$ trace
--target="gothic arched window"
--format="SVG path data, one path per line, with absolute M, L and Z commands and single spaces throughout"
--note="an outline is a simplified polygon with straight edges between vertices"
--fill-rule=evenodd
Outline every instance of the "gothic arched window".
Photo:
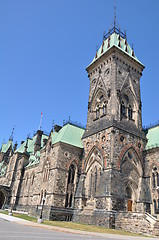
M 154 214 L 156 214 L 157 207 L 156 200 L 153 200 L 154 204 Z
M 94 189 L 94 193 L 96 193 L 97 187 L 97 167 L 95 170 L 95 180 Z
M 96 119 L 99 118 L 100 114 L 99 104 L 96 108 Z
M 69 169 L 68 176 L 67 185 L 66 198 L 65 203 L 65 207 L 72 207 L 74 193 L 75 185 L 74 187 L 75 183 L 74 185 L 75 180 L 75 176 L 76 168 L 74 164 L 71 164 Z
M 103 106 L 103 115 L 107 114 L 106 113 L 106 103 L 104 103 Z
M 121 115 L 122 117 L 126 117 L 126 108 L 124 102 L 122 100 L 121 107 Z
M 155 178 L 155 173 L 152 173 L 152 187 L 155 188 L 156 187 Z
M 43 180 L 44 182 L 48 181 L 49 177 L 50 167 L 50 163 L 48 159 L 47 160 L 44 166 L 43 171 Z
M 130 104 L 128 107 L 128 116 L 129 120 L 132 120 L 132 108 Z

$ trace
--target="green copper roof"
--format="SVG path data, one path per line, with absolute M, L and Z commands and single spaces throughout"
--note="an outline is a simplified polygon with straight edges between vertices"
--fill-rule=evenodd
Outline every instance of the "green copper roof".
M 52 140 L 52 144 L 54 144 L 60 142 L 66 143 L 76 147 L 83 148 L 83 144 L 81 139 L 83 135 L 85 130 L 79 127 L 72 125 L 68 123 L 67 125 L 63 126 L 61 130 L 57 133 L 58 132 L 52 132 L 51 134 Z
M 156 126 L 151 128 L 147 130 L 146 131 L 146 136 L 148 140 L 146 147 L 146 150 L 151 149 L 157 147 L 159 147 L 159 126 Z
M 11 140 L 7 140 L 9 141 L 5 144 L 6 143 L 2 143 L 2 145 L 1 152 L 6 153 L 10 147 L 11 146 L 13 150 L 13 142 Z
M 32 154 L 34 151 L 34 147 L 37 135 L 34 135 L 32 139 L 29 138 L 25 140 L 26 141 L 22 144 L 21 145 L 16 151 L 16 152 L 23 153 L 25 152 L 25 147 L 27 143 L 27 152 L 28 154 Z M 48 139 L 48 136 L 44 134 L 42 134 L 41 141 L 41 148 L 42 148 L 44 143 L 43 142 L 44 139 Z
M 113 30 L 112 32 L 113 28 L 110 33 L 110 34 L 108 33 L 106 37 L 105 37 L 101 46 L 97 52 L 96 51 L 96 55 L 93 60 L 89 66 L 93 63 L 103 55 L 111 48 L 114 46 L 116 47 L 129 56 L 133 59 L 135 60 L 142 65 L 142 64 L 137 58 L 135 55 L 133 50 L 128 43 L 126 39 L 126 35 L 122 33 L 122 32 L 117 29 L 117 33 L 114 31 Z

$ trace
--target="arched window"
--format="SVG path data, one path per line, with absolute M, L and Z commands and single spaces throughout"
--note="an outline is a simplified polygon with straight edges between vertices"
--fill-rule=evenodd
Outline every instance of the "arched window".
M 130 104 L 128 107 L 128 116 L 129 120 L 132 120 L 132 108 Z
M 95 180 L 94 189 L 94 193 L 96 193 L 97 187 L 97 167 L 95 170 Z
M 156 187 L 155 178 L 155 173 L 152 173 L 152 187 L 155 188 Z
M 47 160 L 44 166 L 43 171 L 43 180 L 44 182 L 48 181 L 49 177 L 50 167 L 50 163 L 48 159 Z
M 122 117 L 126 117 L 126 108 L 124 102 L 122 100 L 121 107 L 121 115 Z
M 26 174 L 25 185 L 29 184 L 28 183 L 29 176 L 30 175 Z
M 106 113 L 106 103 L 104 103 L 103 106 L 103 115 L 107 114 Z
M 66 199 L 65 200 L 65 207 L 72 207 L 73 201 L 74 192 L 75 188 L 75 183 L 74 185 L 75 180 L 75 176 L 76 168 L 74 164 L 71 164 L 69 169 L 67 183 Z
M 99 104 L 96 108 L 96 119 L 99 118 L 100 114 Z
M 31 185 L 33 185 L 35 176 L 34 171 L 31 176 Z
M 154 214 L 156 214 L 157 207 L 156 202 L 156 200 L 153 200 L 154 204 Z

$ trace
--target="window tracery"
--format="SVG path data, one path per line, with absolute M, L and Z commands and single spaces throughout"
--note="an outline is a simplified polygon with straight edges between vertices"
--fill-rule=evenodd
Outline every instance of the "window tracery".
M 71 208 L 73 203 L 73 199 L 75 187 L 76 167 L 74 163 L 73 162 L 70 166 L 68 174 L 67 186 L 66 197 L 65 203 L 65 207 L 67 207 Z
M 127 95 L 125 93 L 122 97 L 120 111 L 121 109 L 121 119 L 126 118 L 129 120 L 133 120 L 133 112 L 132 103 L 132 99 L 131 101 Z
M 47 158 L 47 160 L 44 166 L 43 171 L 43 182 L 47 182 L 49 178 L 50 166 L 50 162 Z

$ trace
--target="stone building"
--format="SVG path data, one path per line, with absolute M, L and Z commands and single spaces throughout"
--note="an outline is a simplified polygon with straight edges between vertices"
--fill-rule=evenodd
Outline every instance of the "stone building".
M 87 122 L 86 129 L 70 122 L 66 123 L 62 126 L 56 125 L 48 136 L 39 129 L 32 138 L 28 138 L 22 142 L 19 148 L 13 145 L 12 136 L 6 144 L 2 144 L 0 155 L 0 207 L 11 207 L 17 210 L 26 211 L 33 215 L 39 215 L 42 209 L 44 218 L 71 221 L 77 221 L 91 224 L 95 224 L 113 228 L 120 228 L 132 231 L 159 234 L 159 225 L 156 217 L 159 212 L 159 125 L 143 130 L 142 125 L 140 86 L 140 80 L 144 66 L 137 58 L 133 50 L 128 43 L 126 35 L 114 26 L 103 38 L 103 42 L 92 62 L 87 68 L 88 75 L 90 82 Z

